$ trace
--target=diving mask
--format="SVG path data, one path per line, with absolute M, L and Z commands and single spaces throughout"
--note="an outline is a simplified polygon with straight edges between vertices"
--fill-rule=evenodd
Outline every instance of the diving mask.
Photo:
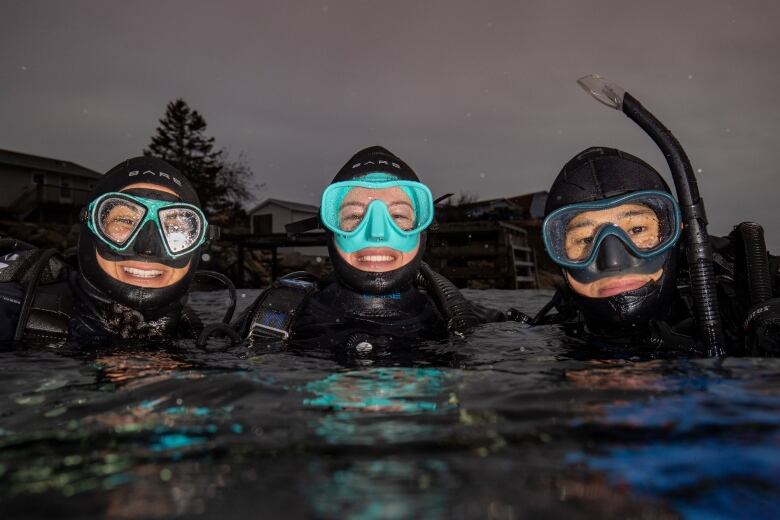
M 323 225 L 334 233 L 336 243 L 343 252 L 350 253 L 367 248 L 385 247 L 404 252 L 412 251 L 419 242 L 419 234 L 432 223 L 434 207 L 432 195 L 428 187 L 419 182 L 399 180 L 390 174 L 372 173 L 358 179 L 339 182 L 330 185 L 324 190 L 321 203 L 320 215 Z
M 186 203 L 165 201 L 136 196 L 119 192 L 109 192 L 98 197 L 89 204 L 83 216 L 90 231 L 116 252 L 122 252 L 129 248 L 147 222 L 152 221 L 158 230 L 167 255 L 173 259 L 186 255 L 201 246 L 206 240 L 209 226 L 205 216 L 199 207 Z
M 590 265 L 597 258 L 601 245 L 608 236 L 613 236 L 620 240 L 633 255 L 641 259 L 649 259 L 662 254 L 676 243 L 681 233 L 681 217 L 679 205 L 671 195 L 663 191 L 645 190 L 597 201 L 578 203 L 562 207 L 549 214 L 543 222 L 542 231 L 545 246 L 552 260 L 566 269 L 582 269 Z

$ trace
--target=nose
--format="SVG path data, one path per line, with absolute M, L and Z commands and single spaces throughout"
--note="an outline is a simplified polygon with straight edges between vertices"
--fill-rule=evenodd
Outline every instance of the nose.
M 629 267 L 631 263 L 631 254 L 621 240 L 616 235 L 608 235 L 601 243 L 596 261 L 596 265 L 600 271 L 619 271 Z
M 139 232 L 134 242 L 133 247 L 136 253 L 136 254 L 148 256 L 158 257 L 162 256 L 162 250 L 161 245 L 154 222 L 148 221 Z
M 372 215 L 369 232 L 372 239 L 379 241 L 385 240 L 387 236 L 387 232 L 384 220 L 381 216 L 381 214 Z

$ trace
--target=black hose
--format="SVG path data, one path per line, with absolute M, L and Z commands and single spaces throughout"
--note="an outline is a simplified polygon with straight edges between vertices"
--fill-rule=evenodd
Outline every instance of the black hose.
M 217 323 L 205 327 L 197 339 L 196 345 L 201 348 L 205 347 L 210 336 L 220 333 L 223 336 L 227 336 L 230 340 L 231 346 L 240 343 L 241 339 L 237 332 L 225 324 L 221 323 Z
M 25 289 L 25 294 L 21 304 L 20 313 L 14 336 L 14 341 L 21 341 L 23 338 L 37 291 L 38 286 L 44 270 L 48 265 L 51 258 L 57 253 L 57 249 L 48 249 L 43 251 L 33 266 L 30 272 L 30 278 Z
M 764 230 L 760 224 L 752 222 L 744 222 L 735 227 L 745 261 L 744 271 L 747 281 L 748 296 L 751 307 L 759 304 L 772 298 L 772 284 L 767 251 L 764 238 Z
M 707 231 L 707 222 L 702 199 L 700 198 L 696 179 L 688 157 L 679 142 L 665 126 L 637 100 L 628 93 L 624 94 L 622 108 L 623 112 L 649 135 L 662 151 L 671 171 L 683 215 L 684 233 L 694 307 L 700 338 L 706 345 L 710 356 L 721 356 L 725 354 L 725 341 L 718 306 L 712 257 L 712 249 Z
M 446 278 L 433 270 L 426 263 L 422 261 L 418 278 L 418 284 L 433 294 L 435 300 L 442 306 L 442 310 L 448 318 L 448 330 L 455 332 L 463 332 L 481 323 L 480 319 L 474 311 L 470 303 L 462 294 L 459 289 Z
M 229 293 L 230 301 L 228 308 L 225 313 L 222 320 L 222 324 L 229 324 L 233 316 L 237 304 L 236 289 L 234 284 L 228 277 L 221 273 L 215 271 L 205 270 L 197 270 L 196 276 L 200 275 L 221 281 L 226 286 Z

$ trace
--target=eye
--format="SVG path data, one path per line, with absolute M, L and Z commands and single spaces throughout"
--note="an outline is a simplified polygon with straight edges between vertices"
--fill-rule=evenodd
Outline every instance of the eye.
M 630 233 L 635 234 L 639 234 L 643 232 L 647 229 L 645 226 L 635 226 L 630 229 Z
M 592 237 L 594 236 L 587 236 L 589 237 L 584 237 L 577 240 L 577 243 L 583 245 L 588 245 L 592 243 L 594 238 Z

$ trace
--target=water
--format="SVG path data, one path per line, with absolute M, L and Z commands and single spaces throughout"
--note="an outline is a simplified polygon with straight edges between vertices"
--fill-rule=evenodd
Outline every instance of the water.
M 267 518 L 440 519 L 589 518 L 772 518 L 780 509 L 780 360 L 740 358 L 722 360 L 629 358 L 583 351 L 583 346 L 554 328 L 524 329 L 516 322 L 483 326 L 467 339 L 428 344 L 415 353 L 367 353 L 336 357 L 320 352 L 289 352 L 278 345 L 232 349 L 215 339 L 204 352 L 188 342 L 166 345 L 84 349 L 63 345 L 0 352 L 0 518 Z M 470 298 L 502 308 L 538 309 L 550 295 L 531 291 L 467 291 Z M 216 320 L 222 297 L 203 293 L 194 302 Z M 257 293 L 247 291 L 244 304 Z

